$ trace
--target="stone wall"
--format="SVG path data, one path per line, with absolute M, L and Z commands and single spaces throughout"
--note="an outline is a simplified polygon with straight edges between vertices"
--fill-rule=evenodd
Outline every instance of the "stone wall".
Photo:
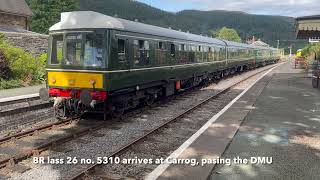
M 17 28 L 18 27 L 23 29 L 27 29 L 27 18 L 22 16 L 15 15 L 3 13 L 0 12 L 0 26 L 5 27 L 13 27 Z
M 12 45 L 23 49 L 28 52 L 32 53 L 33 55 L 38 56 L 44 53 L 47 53 L 48 47 L 48 35 L 44 35 L 35 33 L 15 33 L 11 32 L 11 33 L 6 32 L 5 34 L 4 32 L 7 41 Z

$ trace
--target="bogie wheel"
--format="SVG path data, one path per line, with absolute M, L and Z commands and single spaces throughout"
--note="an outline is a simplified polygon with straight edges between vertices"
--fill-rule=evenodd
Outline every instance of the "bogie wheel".
M 115 110 L 111 113 L 112 117 L 117 118 L 123 119 L 122 118 L 124 114 L 124 109 L 117 109 Z
M 145 100 L 145 104 L 148 106 L 150 106 L 154 103 L 155 99 L 155 95 L 148 95 L 148 96 Z
M 58 106 L 60 107 L 55 107 L 54 111 L 54 115 L 57 119 L 62 120 L 68 119 L 67 118 L 66 107 L 64 106 Z

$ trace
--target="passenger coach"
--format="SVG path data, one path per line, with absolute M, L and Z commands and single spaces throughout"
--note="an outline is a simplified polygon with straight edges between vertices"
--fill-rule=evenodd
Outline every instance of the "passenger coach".
M 50 28 L 50 37 L 47 72 L 47 88 L 40 91 L 41 98 L 47 100 L 53 96 L 56 117 L 65 117 L 82 114 L 87 111 L 97 111 L 105 114 L 110 113 L 116 116 L 120 115 L 126 110 L 142 104 L 151 104 L 159 97 L 172 95 L 177 92 L 209 81 L 214 78 L 218 78 L 233 73 L 272 63 L 279 59 L 277 49 L 260 47 L 240 43 L 230 42 L 154 26 L 112 17 L 89 11 L 62 13 L 60 22 Z

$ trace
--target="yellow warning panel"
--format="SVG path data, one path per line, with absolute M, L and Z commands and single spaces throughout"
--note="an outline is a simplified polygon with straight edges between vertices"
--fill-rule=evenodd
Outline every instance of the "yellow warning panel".
M 48 72 L 48 85 L 52 87 L 60 87 L 81 88 L 85 88 L 89 89 L 92 88 L 103 89 L 103 74 L 96 73 L 92 73 L 72 72 Z

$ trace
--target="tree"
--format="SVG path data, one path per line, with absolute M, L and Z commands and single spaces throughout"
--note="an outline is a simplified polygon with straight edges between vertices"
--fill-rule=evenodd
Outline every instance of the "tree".
M 27 2 L 33 13 L 33 15 L 30 19 L 30 27 L 32 31 L 40 33 L 48 33 L 48 30 L 51 26 L 59 21 L 61 12 L 65 12 L 77 10 L 79 9 L 78 1 L 76 0 L 27 0 Z
M 240 37 L 235 29 L 227 28 L 228 27 L 223 27 L 223 28 L 219 30 L 217 34 L 217 38 L 218 38 L 230 41 L 238 42 L 242 42 L 241 38 Z

